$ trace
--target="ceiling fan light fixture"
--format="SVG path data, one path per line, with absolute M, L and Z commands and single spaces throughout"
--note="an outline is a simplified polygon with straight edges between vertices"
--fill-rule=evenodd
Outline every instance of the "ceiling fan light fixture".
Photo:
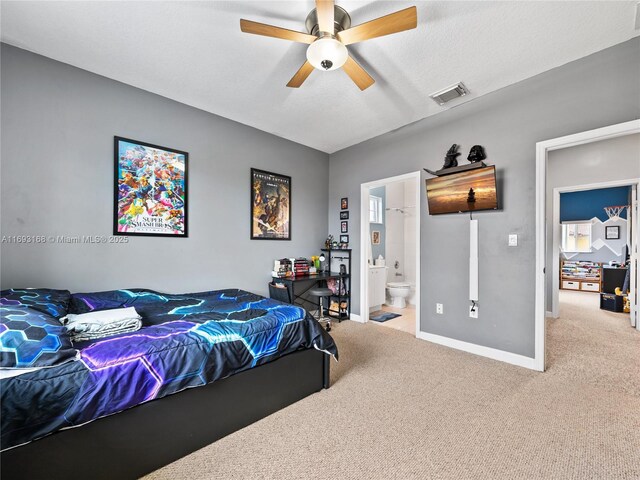
M 346 74 L 362 92 L 376 82 L 349 54 L 347 46 L 356 43 L 417 28 L 417 6 L 409 7 L 352 27 L 350 15 L 342 8 L 335 5 L 335 0 L 315 0 L 316 7 L 308 14 L 305 24 L 308 33 L 301 32 L 244 19 L 239 20 L 241 31 L 246 33 L 282 39 L 308 45 L 306 55 L 307 59 L 286 85 L 291 88 L 299 88 L 314 70 L 328 71 L 343 68 Z
M 319 38 L 309 45 L 306 55 L 307 59 L 312 66 L 317 69 L 323 71 L 331 71 L 342 67 L 348 59 L 348 52 L 346 46 L 332 36 L 328 35 Z

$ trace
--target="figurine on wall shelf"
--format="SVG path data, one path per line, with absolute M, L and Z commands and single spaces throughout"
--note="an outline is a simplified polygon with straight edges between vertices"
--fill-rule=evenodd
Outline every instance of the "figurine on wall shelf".
M 482 146 L 480 145 L 474 145 L 471 149 L 467 158 L 468 161 L 472 163 L 480 162 L 485 159 L 486 159 L 486 154 L 485 154 Z
M 330 249 L 332 248 L 333 238 L 334 238 L 333 235 L 328 235 L 328 236 L 325 241 L 325 247 L 326 249 Z
M 457 152 L 458 146 L 457 144 L 453 144 L 447 152 L 445 157 L 445 161 L 442 169 L 454 167 L 458 166 L 457 157 L 461 153 Z
M 440 170 L 434 171 L 424 168 L 425 171 L 430 174 L 436 176 L 442 176 L 460 173 L 486 167 L 483 160 L 487 158 L 482 145 L 474 145 L 471 149 L 467 158 L 470 163 L 458 166 L 457 157 L 461 154 L 458 152 L 459 144 L 453 144 L 446 153 L 444 164 Z

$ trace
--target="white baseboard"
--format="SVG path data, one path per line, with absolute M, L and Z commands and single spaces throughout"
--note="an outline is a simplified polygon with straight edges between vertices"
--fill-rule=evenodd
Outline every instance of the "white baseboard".
M 351 313 L 350 316 L 350 320 L 352 320 L 358 322 L 363 323 L 363 320 L 361 316 L 356 314 Z
M 551 311 L 546 311 L 545 314 L 546 317 L 550 317 L 553 318 L 553 312 Z
M 539 370 L 535 362 L 535 359 L 517 354 L 474 344 L 420 331 L 416 337 L 420 339 L 459 350 L 493 359 L 533 370 Z

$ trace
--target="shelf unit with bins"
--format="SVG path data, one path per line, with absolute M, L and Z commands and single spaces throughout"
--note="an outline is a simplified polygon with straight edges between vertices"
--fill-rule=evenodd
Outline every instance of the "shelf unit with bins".
M 601 292 L 602 274 L 602 264 L 597 262 L 582 261 L 562 260 L 560 275 L 560 288 L 567 290 L 587 291 L 597 293 Z
M 325 253 L 327 257 L 327 267 L 330 272 L 339 272 L 339 268 L 333 268 L 333 261 L 338 260 L 346 260 L 346 274 L 337 276 L 337 284 L 338 294 L 331 295 L 330 300 L 336 300 L 338 304 L 338 312 L 334 309 L 328 308 L 329 315 L 335 318 L 339 321 L 350 318 L 351 312 L 351 287 L 352 249 L 328 249 L 324 248 L 320 250 Z M 346 301 L 347 305 L 346 309 L 343 309 L 339 306 Z M 344 294 L 340 293 L 344 290 Z

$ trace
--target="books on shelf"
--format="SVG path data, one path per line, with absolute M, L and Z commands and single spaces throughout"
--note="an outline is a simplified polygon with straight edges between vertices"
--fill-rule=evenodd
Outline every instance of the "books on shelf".
M 563 261 L 562 264 L 561 273 L 562 277 L 568 277 L 578 279 L 591 279 L 596 280 L 600 278 L 602 265 L 596 262 L 584 261 Z
M 284 278 L 292 276 L 292 265 L 290 260 L 286 258 L 274 261 L 274 268 L 272 272 L 272 276 L 276 278 Z
M 285 258 L 274 261 L 274 267 L 271 275 L 276 278 L 284 278 L 294 276 L 310 275 L 310 262 L 305 258 L 300 258 L 294 259 Z
M 309 273 L 309 265 L 310 267 L 309 261 L 305 258 L 297 258 L 299 259 L 294 259 L 293 264 L 293 273 L 295 276 L 308 275 Z

